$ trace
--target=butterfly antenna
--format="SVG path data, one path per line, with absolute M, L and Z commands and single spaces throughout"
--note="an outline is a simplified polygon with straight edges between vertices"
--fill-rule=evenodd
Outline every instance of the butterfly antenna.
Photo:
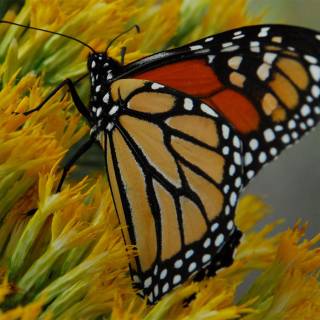
M 139 26 L 135 24 L 136 25 L 134 25 L 128 29 L 121 33 L 116 36 L 115 38 L 111 40 L 107 46 L 106 50 L 106 54 L 107 53 L 112 44 L 118 39 L 122 36 L 126 34 L 132 30 L 135 29 L 137 33 L 140 33 L 140 28 Z
M 92 52 L 96 53 L 96 51 L 90 46 L 84 42 L 78 39 L 71 36 L 67 35 L 57 32 L 47 30 L 39 28 L 29 26 L 9 21 L 4 20 L 0 20 L 0 23 L 4 24 L 8 24 L 26 28 L 29 29 L 36 30 L 52 34 L 61 36 L 75 41 L 90 49 Z

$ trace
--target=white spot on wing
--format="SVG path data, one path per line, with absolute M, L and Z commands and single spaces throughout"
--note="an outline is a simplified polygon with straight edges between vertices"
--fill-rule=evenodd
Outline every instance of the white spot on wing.
M 155 90 L 165 87 L 162 85 L 157 83 L 153 83 L 151 86 L 152 89 Z
M 267 160 L 267 156 L 265 152 L 261 152 L 259 155 L 258 159 L 260 163 L 265 163 Z
M 178 259 L 174 264 L 174 267 L 177 269 L 181 268 L 183 266 L 183 262 L 182 259 Z
M 152 283 L 152 279 L 153 278 L 149 277 L 144 281 L 144 288 L 146 288 L 150 287 L 150 286 Z
M 266 142 L 270 142 L 274 140 L 275 139 L 275 135 L 272 129 L 268 128 L 270 129 L 266 129 L 264 132 L 264 137 Z
M 314 99 L 310 96 L 307 96 L 306 100 L 308 101 L 306 102 L 312 102 L 313 100 Z
M 178 273 L 178 275 L 175 275 L 173 278 L 173 284 L 177 284 L 181 281 L 181 277 Z
M 278 43 L 282 43 L 282 37 L 278 36 L 277 37 L 273 37 L 272 40 L 273 42 Z
M 270 29 L 270 27 L 263 27 L 262 29 L 261 27 L 260 33 L 259 31 L 258 37 L 264 37 L 268 36 L 268 32 Z
M 229 171 L 229 175 L 232 176 L 235 174 L 236 170 L 235 166 L 232 164 L 231 166 L 230 164 Z
M 282 136 L 281 139 L 283 143 L 288 144 L 290 141 L 290 136 L 287 134 L 286 134 Z
M 215 55 L 208 55 L 208 62 L 209 64 L 212 63 L 215 57 Z
M 269 63 L 267 64 L 272 64 L 275 59 L 276 59 L 277 55 L 276 53 L 266 52 L 268 53 L 265 53 L 263 58 L 264 62 Z
M 239 45 L 236 45 L 232 46 L 222 49 L 221 52 L 230 52 L 238 50 L 240 47 Z
M 210 229 L 212 233 L 213 232 L 214 232 L 218 229 L 219 225 L 216 221 L 211 227 Z
M 189 250 L 185 253 L 185 258 L 188 259 L 194 254 L 194 250 L 191 249 Z
M 311 89 L 311 92 L 314 97 L 317 98 L 320 96 L 320 89 L 317 85 L 313 85 Z
M 289 129 L 293 129 L 296 128 L 296 121 L 294 120 L 290 120 L 288 123 L 288 127 Z
M 249 145 L 252 151 L 253 149 L 253 151 L 256 150 L 258 148 L 259 144 L 258 140 L 254 139 L 252 139 L 249 143 Z
M 106 127 L 108 131 L 111 131 L 113 129 L 114 125 L 114 123 L 110 122 L 112 123 L 108 123 L 107 127 Z
M 193 262 L 189 265 L 188 270 L 189 274 L 190 273 L 194 271 L 195 270 L 197 266 L 195 262 Z
M 276 148 L 274 147 L 270 149 L 270 153 L 272 156 L 276 156 L 278 152 Z
M 309 118 L 307 121 L 307 125 L 310 127 L 314 126 L 315 122 L 312 118 Z
M 211 243 L 211 239 L 209 238 L 207 238 L 203 244 L 204 249 L 205 248 L 208 248 L 209 247 Z
M 305 104 L 301 109 L 301 115 L 305 117 L 311 113 L 311 110 L 309 106 Z
M 250 42 L 250 50 L 255 53 L 259 53 L 260 51 L 260 43 L 257 41 L 254 41 Z
M 269 77 L 270 71 L 271 66 L 265 63 L 264 63 L 260 65 L 257 71 L 257 74 L 260 80 L 264 81 Z
M 234 184 L 236 188 L 238 188 L 242 185 L 242 181 L 240 177 L 236 178 L 236 179 Z
M 314 57 L 310 55 L 304 55 L 305 60 L 310 63 L 312 64 L 316 64 L 318 62 L 317 58 Z
M 227 229 L 229 230 L 233 230 L 232 229 L 234 225 L 233 221 L 231 220 L 230 220 L 227 225 Z
M 235 56 L 231 58 L 228 61 L 228 63 L 229 67 L 235 70 L 237 70 L 239 67 L 243 59 L 243 57 L 241 56 Z
M 189 47 L 191 51 L 193 51 L 203 49 L 203 46 L 201 45 L 193 45 L 195 46 L 191 46 Z
M 235 152 L 234 155 L 234 160 L 235 164 L 240 165 L 242 164 L 241 157 L 239 153 L 237 152 Z
M 216 118 L 218 117 L 218 114 L 211 108 L 205 104 L 202 103 L 200 106 L 201 110 L 205 113 Z
M 229 127 L 223 124 L 222 127 L 222 132 L 224 139 L 228 139 L 229 137 L 230 131 Z
M 110 72 L 108 72 L 107 76 L 107 80 L 111 80 L 113 78 L 111 70 Z
M 252 154 L 250 152 L 246 152 L 244 159 L 245 165 L 247 166 L 251 164 L 253 160 Z
M 233 144 L 236 148 L 240 148 L 241 144 L 241 143 L 240 139 L 236 136 L 234 136 L 233 140 Z
M 193 53 L 198 54 L 205 54 L 210 52 L 210 49 L 205 49 L 207 48 L 201 50 L 197 50 L 196 52 Z
M 240 39 L 245 37 L 245 35 L 241 34 L 236 36 L 235 36 L 231 39 L 237 40 L 235 39 Z
M 204 263 L 208 262 L 211 258 L 211 255 L 209 254 L 204 254 L 202 258 L 202 262 Z
M 315 81 L 319 81 L 320 79 L 320 67 L 317 65 L 311 65 L 309 69 L 312 76 Z
M 230 198 L 230 204 L 233 208 L 236 204 L 237 200 L 237 194 L 234 192 L 232 192 Z
M 228 155 L 230 150 L 229 151 L 229 147 L 228 146 L 224 146 L 222 150 L 223 155 Z
M 249 170 L 246 175 L 247 175 L 247 178 L 250 179 L 254 176 L 255 172 L 253 170 Z
M 114 114 L 119 110 L 119 106 L 116 105 L 112 107 L 109 112 L 109 115 L 113 115 Z
M 260 47 L 260 42 L 258 41 L 251 41 L 250 43 L 250 47 Z
M 222 48 L 226 48 L 231 46 L 234 44 L 231 42 L 226 42 L 228 43 L 223 43 L 222 46 Z
M 161 271 L 160 275 L 160 279 L 164 280 L 163 279 L 167 276 L 167 269 L 165 269 Z
M 99 117 L 102 111 L 102 108 L 100 107 L 97 109 L 96 116 Z
M 109 101 L 109 93 L 106 93 L 103 98 L 103 102 L 107 104 Z
M 189 111 L 193 109 L 193 103 L 192 99 L 188 98 L 185 98 L 184 101 L 184 109 L 188 110 Z
M 307 124 L 310 128 L 311 127 L 315 125 L 315 120 L 311 118 L 307 119 Z

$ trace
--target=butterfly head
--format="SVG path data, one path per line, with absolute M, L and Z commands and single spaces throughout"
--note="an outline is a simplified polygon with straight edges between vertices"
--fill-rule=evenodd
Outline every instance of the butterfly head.
M 122 67 L 117 61 L 113 59 L 108 56 L 103 52 L 99 53 L 94 53 L 89 55 L 87 63 L 87 67 L 90 74 L 92 86 L 94 87 L 103 82 L 107 83 L 111 81 L 121 71 Z
M 122 70 L 122 66 L 115 60 L 111 58 L 104 52 L 100 53 L 94 53 L 89 55 L 87 65 L 91 81 L 91 94 L 89 107 L 93 121 L 95 124 L 92 130 L 92 135 L 103 130 L 103 128 L 108 128 L 112 122 L 113 114 L 110 114 L 110 108 L 112 108 L 112 101 L 109 93 L 110 85 L 114 78 L 121 74 Z

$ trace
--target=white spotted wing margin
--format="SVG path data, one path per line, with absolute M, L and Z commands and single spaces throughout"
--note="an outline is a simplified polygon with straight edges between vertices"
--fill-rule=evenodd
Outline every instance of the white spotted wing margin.
M 131 90 L 123 100 L 113 130 L 106 132 L 107 171 L 115 205 L 121 224 L 128 226 L 123 228 L 126 244 L 136 245 L 139 255 L 129 262 L 133 280 L 141 295 L 147 297 L 149 303 L 154 303 L 173 288 L 181 284 L 190 277 L 201 277 L 206 274 L 213 275 L 219 268 L 230 265 L 234 248 L 238 245 L 241 233 L 237 229 L 234 223 L 234 213 L 242 183 L 243 166 L 242 159 L 242 142 L 230 125 L 223 120 L 215 110 L 196 99 L 159 84 L 132 79 Z M 117 80 L 120 93 L 129 91 L 124 87 L 130 79 Z M 113 95 L 113 100 L 118 104 L 117 97 Z

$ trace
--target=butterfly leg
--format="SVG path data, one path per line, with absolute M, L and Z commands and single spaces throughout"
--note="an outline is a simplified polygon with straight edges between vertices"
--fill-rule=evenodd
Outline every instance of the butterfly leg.
M 73 164 L 90 148 L 95 141 L 94 140 L 90 138 L 90 139 L 80 146 L 80 147 L 70 159 L 69 158 L 67 162 L 63 167 L 63 172 L 56 190 L 56 193 L 60 192 L 63 184 L 68 173 Z M 34 208 L 25 213 L 26 216 L 32 216 L 37 210 L 38 209 Z
M 68 86 L 70 92 L 74 103 L 78 111 L 91 123 L 91 118 L 90 114 L 88 110 L 84 105 L 75 88 L 73 83 L 71 79 L 67 78 L 58 85 L 37 107 L 26 112 L 24 112 L 24 115 L 28 115 L 41 109 L 55 94 L 65 86 Z M 72 166 L 93 144 L 94 140 L 90 139 L 84 143 L 68 161 L 63 168 L 63 172 L 58 185 L 56 192 L 60 192 L 64 181 L 69 171 Z M 36 211 L 36 209 L 32 209 L 27 212 L 27 215 L 33 215 Z M 77 82 L 83 78 L 80 78 Z
M 54 89 L 51 92 L 37 107 L 28 111 L 24 112 L 24 115 L 28 115 L 32 113 L 40 110 L 55 94 L 65 86 L 68 86 L 68 88 L 71 94 L 72 98 L 73 101 L 78 111 L 87 119 L 90 124 L 91 122 L 91 118 L 90 114 L 88 110 L 83 103 L 77 92 L 73 83 L 70 78 L 68 78 L 63 81 Z
M 73 83 L 70 78 L 68 78 L 63 81 L 54 89 L 52 91 L 42 102 L 42 103 L 35 108 L 23 113 L 24 115 L 28 115 L 32 113 L 40 110 L 54 95 L 65 86 L 67 86 L 71 94 L 73 102 L 80 113 L 91 123 L 91 118 L 90 114 L 88 110 L 83 103 L 77 92 Z M 94 140 L 90 139 L 84 143 L 68 161 L 64 167 L 62 176 L 58 185 L 57 192 L 61 190 L 62 185 L 65 178 L 72 165 L 92 146 Z M 82 77 L 75 82 L 77 82 L 83 78 Z
M 125 56 L 127 48 L 128 47 L 122 47 L 121 50 L 120 54 L 121 60 L 121 64 L 123 67 L 125 62 L 124 59 L 125 61 Z
M 70 159 L 69 158 L 67 162 L 63 167 L 63 172 L 58 185 L 56 192 L 60 192 L 64 181 L 70 169 L 75 162 L 87 151 L 88 151 L 95 141 L 91 138 L 88 140 L 83 144 L 80 147 Z

